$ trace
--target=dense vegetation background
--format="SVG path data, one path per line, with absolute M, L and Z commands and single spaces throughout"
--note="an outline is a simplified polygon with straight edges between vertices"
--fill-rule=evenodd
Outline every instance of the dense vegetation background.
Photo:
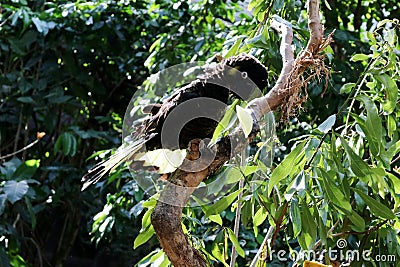
M 178 1 L 174 0 L 98 1 L 93 2 L 4 0 L 0 6 L 0 266 L 146 266 L 156 260 L 155 266 L 168 265 L 149 226 L 149 218 L 154 202 L 138 188 L 128 171 L 121 167 L 97 186 L 82 192 L 80 178 L 95 161 L 95 156 L 103 157 L 120 144 L 122 120 L 126 108 L 134 92 L 150 74 L 177 63 L 211 59 L 218 53 L 233 55 L 241 51 L 254 53 L 268 68 L 271 88 L 280 71 L 279 37 L 269 26 L 271 15 L 278 15 L 293 23 L 297 53 L 306 44 L 308 36 L 304 5 L 301 1 L 252 1 L 245 3 L 238 1 Z M 334 31 L 334 42 L 326 52 L 331 71 L 328 88 L 324 95 L 324 81 L 312 81 L 308 88 L 309 100 L 301 112 L 287 124 L 280 124 L 274 166 L 280 164 L 257 192 L 248 192 L 242 215 L 238 266 L 248 265 L 260 246 L 270 224 L 282 229 L 274 239 L 274 248 L 297 249 L 333 247 L 339 237 L 348 240 L 348 249 L 371 249 L 373 254 L 395 255 L 400 259 L 399 221 L 400 187 L 399 162 L 399 68 L 400 47 L 398 42 L 399 24 L 400 12 L 396 0 L 366 1 L 334 1 L 321 3 L 326 33 Z M 234 209 L 226 208 L 220 215 L 211 217 L 200 208 L 187 209 L 183 221 L 193 244 L 204 252 L 211 262 L 227 262 L 233 239 L 229 233 L 234 221 Z M 37 141 L 37 132 L 46 132 L 45 136 L 32 146 L 12 156 L 7 156 Z M 374 266 L 394 266 L 390 262 L 378 263 Z M 278 267 L 284 265 L 273 258 Z

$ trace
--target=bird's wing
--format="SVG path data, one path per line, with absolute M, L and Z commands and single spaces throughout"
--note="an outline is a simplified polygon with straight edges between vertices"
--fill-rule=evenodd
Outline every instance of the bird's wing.
M 141 138 L 131 143 L 127 146 L 121 147 L 110 157 L 108 159 L 98 163 L 89 170 L 87 174 L 82 177 L 82 182 L 84 182 L 82 187 L 82 191 L 92 184 L 98 182 L 103 176 L 117 168 L 121 163 L 130 159 L 141 149 L 148 139 Z

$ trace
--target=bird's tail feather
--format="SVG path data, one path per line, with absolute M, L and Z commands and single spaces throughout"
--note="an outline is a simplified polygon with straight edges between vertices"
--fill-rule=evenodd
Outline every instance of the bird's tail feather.
M 82 182 L 84 182 L 82 187 L 82 191 L 92 184 L 96 183 L 105 175 L 110 172 L 114 170 L 122 163 L 130 159 L 141 149 L 148 139 L 142 138 L 116 151 L 117 152 L 106 160 L 102 161 L 98 163 L 89 170 L 87 174 L 82 177 Z

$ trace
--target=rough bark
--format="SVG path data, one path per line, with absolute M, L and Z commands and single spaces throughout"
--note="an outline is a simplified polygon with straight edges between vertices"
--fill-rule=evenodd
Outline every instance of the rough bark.
M 161 193 L 160 198 L 153 212 L 151 219 L 157 236 L 163 249 L 174 266 L 192 267 L 207 266 L 206 261 L 198 251 L 190 245 L 182 229 L 181 225 L 182 209 L 185 205 L 193 192 L 198 185 L 211 174 L 216 173 L 230 157 L 232 147 L 239 152 L 244 144 L 235 142 L 241 138 L 235 138 L 242 134 L 239 129 L 237 130 L 228 137 L 224 138 L 216 144 L 216 155 L 214 160 L 209 167 L 195 173 L 178 170 L 171 175 L 168 180 L 169 182 Z M 291 75 L 300 75 L 304 72 L 306 68 L 321 61 L 309 61 L 314 57 L 318 57 L 318 53 L 323 49 L 328 41 L 323 39 L 323 32 L 319 17 L 319 4 L 318 0 L 309 0 L 308 5 L 309 26 L 311 35 L 309 42 L 305 51 L 294 60 L 293 51 L 291 46 L 292 38 L 292 33 L 290 25 L 282 20 L 278 19 L 272 27 L 279 31 L 282 37 L 281 49 L 280 49 L 283 59 L 283 68 L 275 86 L 267 95 L 253 100 L 249 104 L 247 108 L 251 110 L 257 119 L 259 119 L 268 112 L 276 109 L 284 104 L 288 97 L 299 92 L 293 87 L 299 84 L 292 84 Z M 200 154 L 199 147 L 199 142 L 192 142 L 188 150 L 188 159 L 193 160 L 198 159 Z M 300 63 L 302 67 L 294 68 L 296 62 Z M 311 63 L 304 64 L 304 60 Z

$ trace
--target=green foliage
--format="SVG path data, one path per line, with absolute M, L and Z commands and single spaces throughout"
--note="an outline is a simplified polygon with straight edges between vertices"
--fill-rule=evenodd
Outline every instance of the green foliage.
M 254 53 L 268 68 L 270 87 L 276 82 L 282 65 L 279 49 L 279 36 L 268 27 L 272 16 L 277 15 L 291 22 L 295 33 L 294 43 L 296 54 L 303 49 L 309 37 L 303 3 L 299 1 L 250 1 L 249 8 L 252 14 L 240 11 L 238 2 L 160 0 L 72 2 L 66 1 L 3 1 L 0 6 L 0 157 L 28 147 L 13 157 L 1 158 L 0 173 L 0 262 L 6 266 L 60 266 L 69 256 L 94 258 L 110 254 L 118 266 L 150 266 L 170 266 L 167 257 L 159 248 L 150 221 L 150 215 L 156 203 L 156 196 L 148 198 L 123 167 L 114 171 L 107 180 L 82 193 L 80 178 L 96 159 L 105 158 L 119 143 L 123 114 L 133 93 L 149 74 L 177 63 L 210 59 L 219 51 L 225 56 L 246 52 Z M 371 251 L 371 262 L 352 262 L 352 266 L 390 266 L 390 262 L 377 262 L 375 255 L 394 255 L 400 259 L 399 219 L 400 191 L 399 159 L 400 147 L 399 122 L 399 31 L 397 2 L 392 0 L 378 1 L 338 1 L 321 4 L 327 34 L 335 29 L 334 42 L 326 51 L 332 70 L 328 89 L 322 97 L 324 82 L 311 81 L 308 88 L 309 99 L 303 112 L 279 129 L 274 168 L 270 170 L 253 164 L 250 158 L 248 166 L 227 166 L 226 184 L 245 179 L 244 189 L 233 188 L 231 192 L 210 205 L 185 209 L 183 216 L 184 230 L 195 247 L 202 251 L 211 265 L 218 262 L 228 267 L 233 246 L 238 253 L 237 266 L 247 266 L 259 249 L 270 225 L 278 229 L 271 249 L 290 251 L 322 250 L 334 248 L 339 238 L 346 238 L 348 246 L 344 250 Z M 248 119 L 235 102 L 231 106 L 215 134 L 213 142 L 229 131 L 238 116 L 243 129 L 248 129 Z M 232 232 L 240 192 L 242 196 L 241 224 L 238 239 Z M 261 247 L 262 253 L 271 264 L 284 265 L 268 247 Z M 249 176 L 261 172 L 264 179 L 252 185 Z M 36 132 L 46 132 L 46 136 L 29 148 L 36 140 Z M 155 89 L 149 89 L 147 97 L 151 99 Z M 215 185 L 214 192 L 218 192 L 221 185 Z
M 149 248 L 132 251 L 133 241 L 141 227 L 127 221 L 142 217 L 139 207 L 144 195 L 143 191 L 121 183 L 129 174 L 121 169 L 116 170 L 110 177 L 109 182 L 117 187 L 106 187 L 107 183 L 99 183 L 100 190 L 94 188 L 80 193 L 80 178 L 96 159 L 103 158 L 110 153 L 109 149 L 119 144 L 122 118 L 129 100 L 137 88 L 147 77 L 149 73 L 174 64 L 194 60 L 204 60 L 216 51 L 220 51 L 229 30 L 239 27 L 243 21 L 233 22 L 233 17 L 238 4 L 211 3 L 207 1 L 188 4 L 180 1 L 95 1 L 91 2 L 73 1 L 9 1 L 0 3 L 0 133 L 1 157 L 27 147 L 13 157 L 2 158 L 0 168 L 0 243 L 8 248 L 0 253 L 1 258 L 8 257 L 10 265 L 17 266 L 47 264 L 51 266 L 59 265 L 71 256 L 95 258 L 94 253 L 101 258 L 109 253 L 106 244 L 112 242 L 113 260 L 123 264 L 136 262 L 145 254 L 150 253 Z M 111 193 L 108 197 L 105 213 L 94 218 L 91 236 L 89 228 L 92 218 L 101 208 L 107 193 Z M 36 132 L 46 132 L 46 136 L 36 143 Z M 236 25 L 229 29 L 225 26 L 224 17 Z M 90 244 L 90 239 L 96 242 L 97 248 Z M 151 259 L 160 259 L 160 253 Z

